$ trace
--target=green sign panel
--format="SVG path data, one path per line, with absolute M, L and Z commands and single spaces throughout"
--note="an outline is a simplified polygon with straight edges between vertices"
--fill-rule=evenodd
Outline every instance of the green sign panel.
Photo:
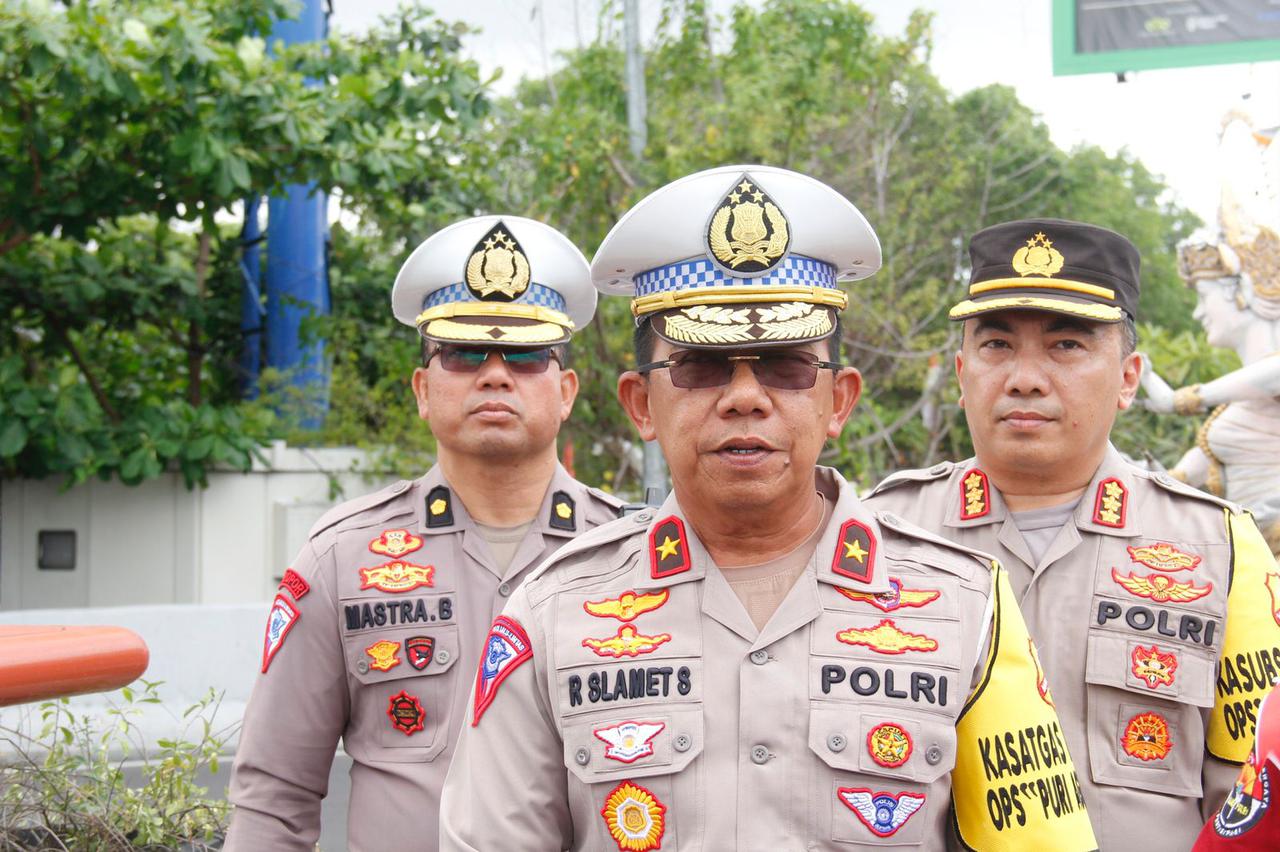
M 1280 60 L 1280 4 L 1273 0 L 1053 0 L 1053 41 L 1054 73 L 1058 75 L 1104 72 L 1115 73 L 1147 69 Z

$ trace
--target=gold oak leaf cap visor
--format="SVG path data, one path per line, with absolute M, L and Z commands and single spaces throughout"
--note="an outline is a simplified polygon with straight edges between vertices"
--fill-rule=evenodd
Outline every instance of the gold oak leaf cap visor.
M 743 348 L 792 345 L 825 338 L 834 331 L 836 314 L 845 308 L 849 298 L 838 282 L 868 277 L 881 267 L 881 250 L 875 232 L 855 206 L 829 186 L 800 173 L 763 165 L 732 165 L 702 171 L 657 189 L 627 212 L 606 237 L 592 262 L 592 280 L 601 293 L 632 296 L 632 311 L 637 323 L 651 320 L 655 333 L 680 348 Z
M 438 342 L 493 346 L 540 347 L 564 343 L 593 317 L 597 300 L 586 259 L 575 245 L 555 229 L 537 221 L 517 216 L 491 215 L 462 220 L 435 233 L 415 248 L 397 275 L 392 294 L 392 306 L 396 320 L 416 328 L 423 337 Z
M 991 226 L 972 236 L 969 246 L 971 274 L 967 298 L 951 309 L 949 319 L 962 320 L 986 313 L 1005 310 L 1042 310 L 1107 323 L 1120 322 L 1126 314 L 1136 320 L 1140 286 L 1140 256 L 1130 240 L 1105 228 L 1072 221 L 1052 219 L 1025 219 Z

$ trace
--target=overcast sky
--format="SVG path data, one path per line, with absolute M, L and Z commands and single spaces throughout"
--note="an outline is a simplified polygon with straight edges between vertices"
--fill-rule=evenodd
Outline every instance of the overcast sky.
M 860 4 L 874 14 L 879 32 L 901 34 L 912 7 L 936 12 L 933 68 L 946 87 L 957 93 L 991 83 L 1013 85 L 1024 103 L 1042 116 L 1059 146 L 1093 143 L 1112 153 L 1125 146 L 1153 171 L 1164 176 L 1179 200 L 1207 222 L 1214 223 L 1218 198 L 1217 135 L 1222 116 L 1232 107 L 1246 109 L 1260 128 L 1280 124 L 1280 62 L 1134 72 L 1121 84 L 1112 73 L 1053 77 L 1049 0 L 864 0 Z M 482 31 L 467 40 L 464 50 L 487 70 L 504 68 L 503 90 L 524 75 L 538 75 L 556 62 L 555 53 L 593 38 L 600 0 L 436 0 L 433 6 L 442 19 L 466 21 Z M 333 27 L 356 32 L 396 8 L 399 0 L 333 0 Z M 661 7 L 658 0 L 641 0 L 642 23 L 651 30 Z M 733 0 L 713 0 L 713 8 L 721 14 L 733 5 Z

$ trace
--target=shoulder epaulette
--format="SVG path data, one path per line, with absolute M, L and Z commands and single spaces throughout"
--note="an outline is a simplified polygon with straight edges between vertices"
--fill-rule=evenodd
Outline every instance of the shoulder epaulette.
M 313 538 L 346 519 L 391 501 L 410 487 L 413 483 L 408 480 L 402 480 L 383 489 L 342 503 L 326 512 L 312 527 L 308 535 Z
M 942 462 L 929 468 L 911 469 L 896 472 L 887 477 L 874 487 L 868 497 L 908 483 L 918 483 L 936 480 L 948 476 L 956 466 L 951 462 Z
M 638 514 L 607 522 L 584 532 L 556 551 L 530 573 L 526 582 L 533 580 L 545 573 L 550 568 L 576 554 L 636 535 L 641 535 L 647 530 L 648 520 L 637 522 Z
M 906 537 L 922 540 L 977 560 L 986 570 L 991 570 L 995 561 L 995 557 L 983 551 L 960 544 L 954 541 L 935 534 L 892 513 L 884 511 L 874 511 L 877 522 L 882 526 Z
M 1235 515 L 1245 510 L 1238 504 L 1201 490 L 1175 479 L 1166 473 L 1153 473 L 1141 471 L 1149 480 L 1168 491 L 1183 496 L 1201 500 L 1229 510 Z
M 597 488 L 588 486 L 586 489 L 590 495 L 598 501 L 605 504 L 611 510 L 615 513 L 626 503 L 616 496 Z

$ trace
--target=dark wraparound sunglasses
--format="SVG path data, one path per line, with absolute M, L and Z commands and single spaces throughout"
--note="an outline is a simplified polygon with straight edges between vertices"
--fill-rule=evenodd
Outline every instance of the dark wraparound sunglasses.
M 810 354 L 790 352 L 764 352 L 756 354 L 722 354 L 706 351 L 680 353 L 670 359 L 645 364 L 636 368 L 639 373 L 646 374 L 658 369 L 668 369 L 673 386 L 686 389 L 698 389 L 724 386 L 730 382 L 737 362 L 747 362 L 760 385 L 777 389 L 794 390 L 808 389 L 814 386 L 820 369 L 840 370 L 843 364 L 821 360 Z
M 559 359 L 551 348 L 546 347 L 534 349 L 513 349 L 502 347 L 470 347 L 441 344 L 429 354 L 424 365 L 429 365 L 431 359 L 438 356 L 443 369 L 452 372 L 476 372 L 483 366 L 492 352 L 499 355 L 513 374 L 536 374 L 545 372 L 553 359 L 559 364 Z

